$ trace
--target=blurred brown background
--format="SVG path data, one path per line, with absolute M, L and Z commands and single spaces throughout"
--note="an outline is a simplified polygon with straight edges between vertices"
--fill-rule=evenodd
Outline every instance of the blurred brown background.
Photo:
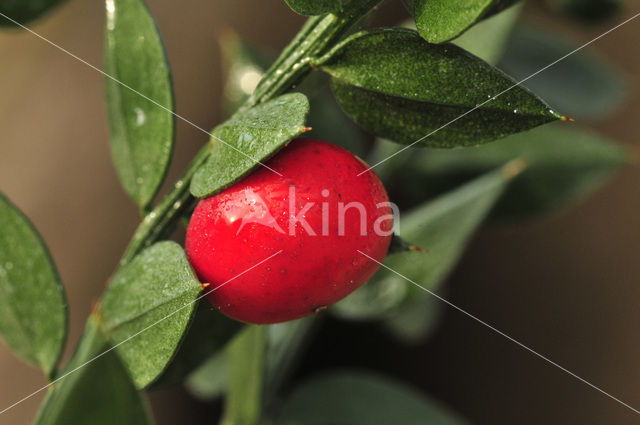
M 450 300 L 635 407 L 640 407 L 640 219 L 640 168 L 624 169 L 609 185 L 584 202 L 543 221 L 515 227 L 484 230 L 475 240 L 449 283 Z M 77 340 L 94 299 L 98 297 L 136 225 L 139 215 L 121 189 L 110 161 L 101 75 L 25 31 L 0 31 L 0 187 L 35 223 L 50 247 L 68 292 L 71 326 L 67 355 Z M 335 355 L 323 366 L 352 364 L 371 368 L 387 361 L 385 372 L 408 381 L 451 406 L 477 424 L 640 424 L 639 416 L 455 311 L 447 311 L 440 328 L 428 343 L 413 349 L 391 347 L 373 337 L 368 329 L 361 329 L 363 353 L 340 353 L 341 336 L 321 331 L 322 345 L 334 347 Z M 186 1 L 148 0 L 162 31 L 173 69 L 178 113 L 204 128 L 211 128 L 222 117 L 219 108 L 221 76 L 216 35 L 229 26 L 253 43 L 279 50 L 304 22 L 279 0 L 192 0 Z M 593 48 L 629 77 L 632 83 L 627 101 L 615 118 L 591 126 L 627 145 L 638 144 L 640 100 L 640 58 L 637 41 L 640 37 L 640 18 L 596 43 Z M 70 0 L 32 29 L 94 65 L 102 66 L 103 5 L 101 1 Z M 46 384 L 38 371 L 21 363 L 0 344 L 0 409 Z M 216 423 L 205 418 L 209 408 L 190 400 L 180 390 L 153 395 L 159 423 Z M 531 4 L 524 14 L 585 42 L 638 11 L 639 3 L 629 1 L 624 12 L 603 26 L 585 27 L 553 16 Z M 206 135 L 178 120 L 177 147 L 170 182 L 206 139 Z M 0 424 L 30 424 L 44 392 L 0 416 Z M 380 13 L 390 24 L 405 15 L 398 1 L 392 1 Z

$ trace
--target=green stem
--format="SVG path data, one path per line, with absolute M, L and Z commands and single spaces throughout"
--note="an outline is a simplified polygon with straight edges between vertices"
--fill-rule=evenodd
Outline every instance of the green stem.
M 146 215 L 136 230 L 120 262 L 121 266 L 130 262 L 139 252 L 170 232 L 172 226 L 186 209 L 188 209 L 194 200 L 189 190 L 190 182 L 197 169 L 205 162 L 209 154 L 209 146 L 205 145 L 198 153 L 191 162 L 183 175 L 174 185 L 172 189 L 158 205 L 150 212 Z
M 266 72 L 262 80 L 240 110 L 245 110 L 274 97 L 288 90 L 306 76 L 311 70 L 310 59 L 323 53 L 338 40 L 363 17 L 383 0 L 351 0 L 339 15 L 329 14 L 322 16 L 310 17 L 300 32 L 284 50 L 276 61 Z
M 286 48 L 275 62 L 266 72 L 263 78 L 254 92 L 240 109 L 242 111 L 273 98 L 287 91 L 310 72 L 310 58 L 321 55 L 351 28 L 356 23 L 383 0 L 351 0 L 339 15 L 328 14 L 309 18 L 298 34 Z M 195 200 L 189 192 L 190 182 L 195 172 L 207 159 L 209 152 L 208 144 L 194 158 L 185 172 L 172 189 L 156 207 L 146 215 L 134 234 L 120 262 L 120 266 L 127 264 L 142 250 L 168 234 L 182 213 L 190 207 Z

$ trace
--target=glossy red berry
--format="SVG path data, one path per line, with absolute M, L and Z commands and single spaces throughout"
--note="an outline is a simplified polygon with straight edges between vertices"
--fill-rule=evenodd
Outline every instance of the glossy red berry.
M 210 284 L 208 299 L 214 307 L 232 318 L 249 323 L 276 323 L 309 315 L 338 301 L 365 283 L 379 267 L 368 256 L 382 262 L 391 240 L 392 212 L 387 195 L 378 177 L 357 157 L 343 148 L 319 140 L 301 139 L 292 142 L 265 164 L 281 175 L 262 167 L 222 192 L 199 202 L 192 216 L 187 230 L 186 251 L 192 265 L 202 281 Z

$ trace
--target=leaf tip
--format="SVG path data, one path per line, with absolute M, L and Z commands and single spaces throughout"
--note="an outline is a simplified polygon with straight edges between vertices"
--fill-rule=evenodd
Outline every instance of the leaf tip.
M 408 247 L 409 251 L 417 252 L 421 253 L 425 253 L 425 254 L 429 252 L 428 250 L 414 245 L 412 245 Z
M 514 178 L 520 174 L 527 169 L 529 165 L 525 159 L 521 158 L 517 158 L 508 163 L 502 168 L 502 172 L 504 177 L 509 180 Z

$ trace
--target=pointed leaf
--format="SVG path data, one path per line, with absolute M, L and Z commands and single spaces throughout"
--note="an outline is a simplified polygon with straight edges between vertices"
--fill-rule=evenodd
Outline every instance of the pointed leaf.
M 405 213 L 401 218 L 400 235 L 427 249 L 428 253 L 414 252 L 407 252 L 387 257 L 385 265 L 418 283 L 426 289 L 435 289 L 447 275 L 457 261 L 470 238 L 483 221 L 506 188 L 508 183 L 521 170 L 522 162 L 518 161 L 506 165 L 505 167 L 488 173 L 450 192 Z M 377 278 L 404 281 L 404 279 L 385 269 L 381 269 Z M 411 284 L 410 292 L 421 291 Z
M 23 25 L 25 25 L 38 18 L 47 12 L 55 6 L 62 2 L 62 0 L 4 0 L 0 2 L 0 12 L 15 21 Z M 4 17 L 0 16 L 0 26 L 17 26 L 17 25 Z
M 64 291 L 54 264 L 46 247 L 35 229 L 24 215 L 0 193 L 0 334 L 9 347 L 28 362 L 40 367 L 49 376 L 57 363 L 65 342 L 67 330 L 67 309 Z
M 416 32 L 401 28 L 389 28 L 361 32 L 348 38 L 327 54 L 314 62 L 315 66 L 330 75 L 335 96 L 347 114 L 359 124 L 375 134 L 406 144 L 419 141 L 422 146 L 442 147 L 470 146 L 484 143 L 549 122 L 562 118 L 532 93 L 516 85 L 514 81 L 500 71 L 454 45 L 433 45 L 422 40 Z
M 603 118 L 614 114 L 626 96 L 628 84 L 624 76 L 591 51 L 587 50 L 569 56 L 542 73 L 522 84 L 545 98 L 549 104 L 575 119 L 588 118 Z M 513 32 L 499 66 L 508 73 L 518 79 L 523 79 L 578 48 L 579 44 L 547 28 L 519 24 Z
M 190 188 L 193 195 L 200 198 L 209 196 L 227 187 L 260 165 L 257 161 L 264 162 L 286 143 L 306 130 L 304 123 L 309 110 L 308 99 L 300 93 L 284 94 L 277 98 L 235 115 L 213 130 L 211 153 L 209 159 L 194 175 Z
M 188 326 L 196 306 L 196 301 L 201 291 L 201 286 L 195 276 L 181 247 L 176 242 L 159 242 L 142 252 L 133 261 L 117 272 L 103 297 L 101 305 L 104 327 L 110 334 L 111 343 L 117 346 L 117 350 L 132 377 L 136 387 L 143 388 L 155 380 L 165 369 L 175 352 Z
M 401 215 L 400 222 L 400 235 L 418 245 L 425 248 L 428 252 L 408 251 L 388 256 L 384 262 L 386 266 L 414 281 L 428 290 L 436 290 L 457 262 L 468 241 L 481 224 L 501 195 L 515 172 L 520 171 L 511 164 L 503 169 L 491 172 L 477 179 Z M 415 298 L 424 300 L 425 292 L 401 277 L 382 266 L 369 282 L 333 307 L 333 312 L 341 317 L 360 320 L 367 319 L 389 319 L 397 324 L 399 314 L 417 321 L 415 315 L 402 315 L 402 309 L 412 304 Z M 411 323 L 412 327 L 428 328 L 425 324 Z M 427 312 L 426 314 L 417 313 L 428 321 L 432 315 Z
M 296 388 L 284 403 L 279 416 L 275 423 L 279 425 L 297 424 L 306 425 L 386 425 L 391 424 L 414 425 L 432 424 L 437 425 L 460 425 L 468 423 L 439 403 L 398 382 L 372 374 L 348 371 L 343 372 L 333 372 L 314 379 Z
M 519 0 L 458 0 L 454 1 L 446 0 L 411 0 L 412 6 L 412 12 L 419 32 L 426 40 L 432 43 L 441 43 L 453 39 L 481 19 L 492 15 L 516 3 Z
M 101 332 L 97 317 L 91 316 L 79 345 L 60 378 L 48 394 L 36 419 L 35 425 L 58 425 L 81 424 L 104 425 L 151 425 L 152 421 L 148 406 L 136 389 L 119 357 L 114 350 L 108 351 L 110 347 L 106 336 Z
M 290 8 L 297 13 L 306 16 L 319 15 L 327 13 L 335 13 L 340 11 L 342 7 L 342 0 L 284 0 Z
M 145 207 L 150 203 L 164 179 L 172 153 L 174 136 L 174 104 L 170 71 L 163 45 L 153 18 L 142 0 L 106 0 L 106 32 L 105 65 L 106 73 L 114 79 L 106 78 L 106 91 L 112 155 L 120 180 L 129 196 L 141 207 Z
M 490 145 L 457 151 L 430 150 L 406 157 L 401 165 L 388 172 L 385 179 L 392 194 L 407 199 L 421 199 L 449 189 L 453 185 L 488 171 L 516 157 L 523 157 L 529 166 L 510 186 L 494 210 L 493 215 L 503 218 L 524 218 L 550 212 L 584 197 L 604 183 L 616 169 L 628 161 L 628 154 L 626 150 L 595 134 L 574 128 L 558 125 L 553 125 L 510 137 Z M 414 183 L 411 188 L 407 187 L 407 178 Z

